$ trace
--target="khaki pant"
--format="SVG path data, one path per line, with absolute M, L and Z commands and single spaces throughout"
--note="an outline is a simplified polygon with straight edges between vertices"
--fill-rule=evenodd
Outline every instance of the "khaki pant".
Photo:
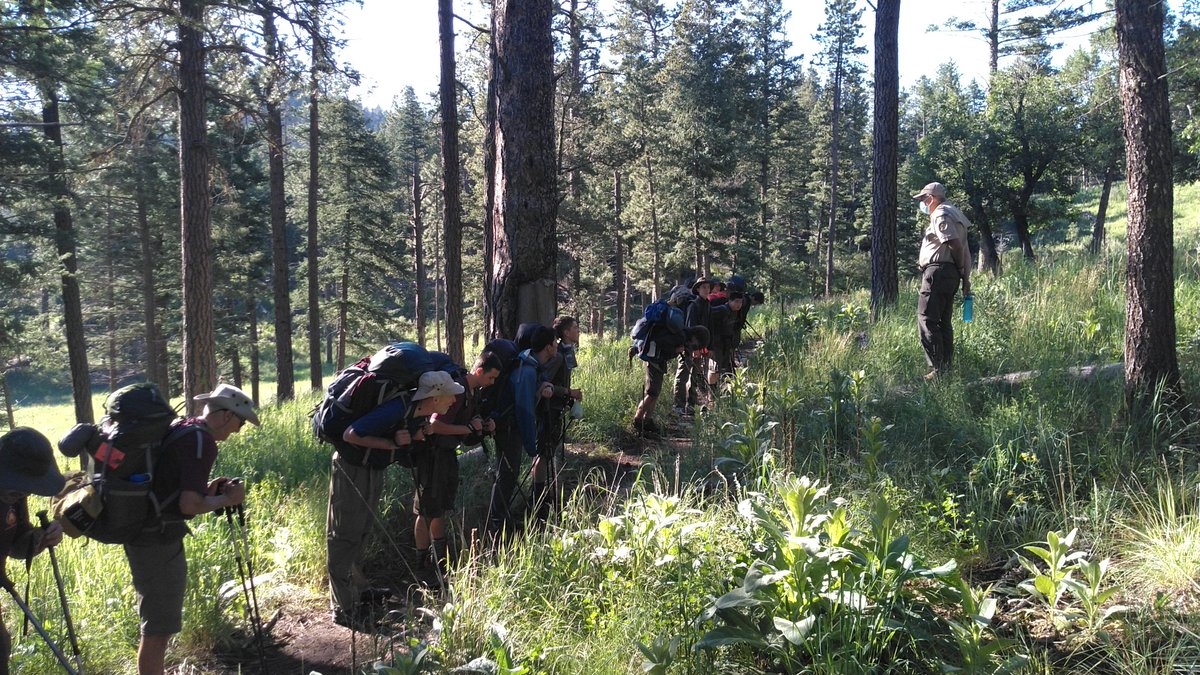
M 367 584 L 361 570 L 367 542 L 376 513 L 386 476 L 386 469 L 374 469 L 353 465 L 335 453 L 332 460 L 330 487 L 327 517 L 327 568 L 329 576 L 331 608 L 352 614 Z

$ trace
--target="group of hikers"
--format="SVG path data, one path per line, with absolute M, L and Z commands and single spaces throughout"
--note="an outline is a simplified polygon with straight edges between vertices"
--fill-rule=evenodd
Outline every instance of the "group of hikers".
M 571 385 L 581 330 L 576 318 L 561 315 L 550 325 L 523 323 L 513 338 L 489 341 L 468 368 L 413 342 L 394 343 L 338 374 L 312 416 L 315 435 L 333 445 L 327 516 L 327 565 L 333 621 L 355 629 L 370 629 L 391 591 L 371 587 L 363 565 L 389 465 L 411 467 L 416 487 L 413 503 L 416 562 L 426 581 L 442 584 L 448 561 L 446 514 L 454 505 L 459 483 L 458 448 L 480 445 L 494 449 L 496 467 L 486 519 L 486 530 L 495 542 L 547 519 L 554 499 L 555 462 L 571 421 L 582 416 L 583 391 Z M 15 428 L 0 438 L 0 583 L 39 631 L 40 627 L 3 567 L 8 557 L 28 560 L 58 545 L 66 534 L 124 546 L 140 619 L 138 675 L 161 675 L 170 638 L 181 630 L 188 568 L 183 540 L 195 515 L 214 512 L 241 515 L 246 489 L 239 479 L 211 476 L 219 445 L 248 423 L 259 424 L 253 401 L 239 388 L 226 383 L 192 398 L 202 409 L 196 417 L 180 418 L 153 383 L 119 389 L 107 399 L 102 424 L 78 424 L 57 444 L 65 455 L 80 458 L 82 471 L 62 476 L 47 437 L 32 428 Z M 689 279 L 646 308 L 631 334 L 630 360 L 636 355 L 645 365 L 644 393 L 633 414 L 633 432 L 644 438 L 657 438 L 660 430 L 653 417 L 666 375 L 674 366 L 673 413 L 684 420 L 705 409 L 737 367 L 737 353 L 751 306 L 764 303 L 763 293 L 748 292 L 741 276 L 724 281 L 707 275 Z M 969 300 L 971 259 L 965 236 L 970 221 L 948 202 L 944 185 L 932 182 L 913 197 L 930 219 L 921 243 L 918 327 L 932 381 L 949 368 L 954 355 L 950 312 L 959 284 Z M 40 526 L 33 525 L 27 501 L 29 494 L 51 497 L 52 520 L 39 512 Z M 523 509 L 514 506 L 524 455 L 531 456 L 530 489 Z M 10 636 L 0 621 L 0 675 L 9 673 Z M 81 663 L 59 577 L 60 593 L 77 664 Z M 66 671 L 76 673 L 63 654 L 43 632 Z M 248 584 L 238 556 L 244 591 Z

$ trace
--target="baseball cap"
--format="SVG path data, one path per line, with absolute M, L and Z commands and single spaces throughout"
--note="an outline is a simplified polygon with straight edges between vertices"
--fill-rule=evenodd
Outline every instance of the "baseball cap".
M 45 436 L 36 430 L 26 427 L 18 427 L 0 437 L 0 489 L 44 496 L 55 496 L 64 488 L 65 479 L 58 469 L 54 459 L 50 442 Z
M 436 370 L 423 373 L 420 377 L 418 387 L 411 400 L 417 401 L 427 398 L 443 396 L 456 396 L 462 394 L 465 390 L 463 386 L 455 381 L 449 373 L 441 370 Z
M 928 195 L 932 196 L 943 201 L 946 199 L 946 189 L 944 185 L 939 182 L 932 182 L 924 186 L 925 187 L 918 193 L 913 195 L 912 200 L 920 199 Z
M 220 384 L 212 392 L 194 396 L 193 401 L 204 401 L 211 410 L 227 410 L 232 412 L 244 421 L 248 421 L 256 425 L 260 425 L 259 419 L 256 414 L 253 402 L 250 397 L 237 387 L 227 384 Z

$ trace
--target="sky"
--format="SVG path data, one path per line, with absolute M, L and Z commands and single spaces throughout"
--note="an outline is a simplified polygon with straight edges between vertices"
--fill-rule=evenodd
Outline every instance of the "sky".
M 436 0 L 364 0 L 362 7 L 347 9 L 343 37 L 348 41 L 341 57 L 362 74 L 363 85 L 351 92 L 369 107 L 389 108 L 406 86 L 411 86 L 423 100 L 436 93 L 438 82 L 438 32 Z M 932 75 L 941 62 L 954 61 L 965 81 L 973 79 L 985 80 L 987 71 L 987 45 L 977 34 L 944 31 L 926 32 L 930 24 L 940 24 L 947 18 L 946 7 L 954 7 L 953 15 L 962 18 L 982 19 L 987 0 L 902 0 L 899 33 L 899 70 L 902 87 L 910 87 L 924 74 Z M 791 14 L 787 29 L 793 55 L 804 55 L 806 63 L 819 49 L 813 38 L 823 19 L 823 0 L 783 0 L 783 5 Z M 871 50 L 874 26 L 874 11 L 862 2 L 864 31 L 860 43 L 869 50 L 862 60 L 869 71 L 873 70 Z M 486 20 L 475 0 L 457 0 L 455 10 L 486 26 Z M 1068 48 L 1062 49 L 1056 61 L 1061 61 L 1074 45 L 1085 44 L 1090 27 L 1081 27 L 1067 35 Z M 456 46 L 460 48 L 471 29 L 456 21 Z

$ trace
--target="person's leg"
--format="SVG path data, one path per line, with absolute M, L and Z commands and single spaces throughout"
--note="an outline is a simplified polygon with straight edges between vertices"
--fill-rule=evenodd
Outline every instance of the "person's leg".
M 515 423 L 497 429 L 495 436 L 497 455 L 497 473 L 493 484 L 488 517 L 488 528 L 494 533 L 499 533 L 502 529 L 512 527 L 511 501 L 516 487 L 518 474 L 522 461 L 523 448 L 518 434 L 515 430 Z
M 691 358 L 686 356 L 680 358 L 675 375 L 673 393 L 674 397 L 673 402 L 675 407 L 682 408 L 686 406 L 688 401 L 688 392 L 691 379 Z
M 703 355 L 692 357 L 691 378 L 687 406 L 695 406 L 704 403 L 707 398 L 707 358 Z
M 943 351 L 942 370 L 948 370 L 953 366 L 954 346 L 954 325 L 953 321 L 954 307 L 954 299 L 958 289 L 960 278 L 957 269 L 952 266 L 944 266 L 939 277 L 938 282 L 944 301 L 942 307 L 942 316 L 940 321 L 942 330 L 941 341 Z
M 367 539 L 374 520 L 376 507 L 381 494 L 385 471 L 352 465 L 336 454 L 333 459 L 327 520 L 327 570 L 329 575 L 331 608 L 348 614 L 353 612 L 365 587 L 353 572 L 361 565 Z
M 138 675 L 162 675 L 165 671 L 165 654 L 172 635 L 142 635 L 139 642 L 137 658 Z
M 129 564 L 137 601 L 137 609 L 140 619 L 140 638 L 137 657 L 138 675 L 163 675 L 165 668 L 165 654 L 172 636 L 182 630 L 182 614 L 187 578 L 187 562 L 182 540 L 174 542 L 142 546 L 126 545 L 124 549 Z
M 917 309 L 917 320 L 921 343 L 926 357 L 927 364 L 934 373 L 941 370 L 944 352 L 942 342 L 942 329 L 941 324 L 944 313 L 944 297 L 937 287 L 934 274 L 941 266 L 934 265 L 926 268 L 922 276 Z

